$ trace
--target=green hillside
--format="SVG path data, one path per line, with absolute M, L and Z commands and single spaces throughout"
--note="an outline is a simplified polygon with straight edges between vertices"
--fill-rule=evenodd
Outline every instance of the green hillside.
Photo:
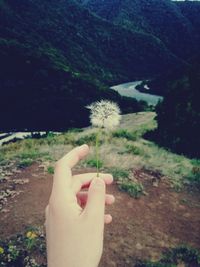
M 88 10 L 69 0 L 51 1 L 27 0 L 16 1 L 12 0 L 7 0 L 2 2 L 0 12 L 0 31 L 1 37 L 8 39 L 12 38 L 17 40 L 23 44 L 28 43 L 30 47 L 46 49 L 49 45 L 58 50 L 64 60 L 66 65 L 71 67 L 74 71 L 87 74 L 94 77 L 112 84 L 118 81 L 125 81 L 145 77 L 155 76 L 158 72 L 162 72 L 174 64 L 178 63 L 176 58 L 168 51 L 164 45 L 151 35 L 129 31 L 102 20 L 91 14 Z
M 87 125 L 88 121 L 87 111 L 84 105 L 101 98 L 108 98 L 117 101 L 124 112 L 140 111 L 143 107 L 134 100 L 125 99 L 108 89 L 107 85 L 147 77 L 153 77 L 169 68 L 175 64 L 182 64 L 169 50 L 155 38 L 148 34 L 133 32 L 114 25 L 99 18 L 73 1 L 67 0 L 53 1 L 25 0 L 1 0 L 0 5 L 0 66 L 1 70 L 0 77 L 0 92 L 1 96 L 0 107 L 1 131 L 30 129 L 34 130 L 61 130 L 70 127 Z
M 194 2 L 189 2 L 189 4 L 180 3 L 176 3 L 169 0 L 152 0 L 148 1 L 144 0 L 126 0 L 122 1 L 118 0 L 106 0 L 102 1 L 96 0 L 91 0 L 87 1 L 82 1 L 84 5 L 101 17 L 132 30 L 151 34 L 160 39 L 168 48 L 171 51 L 179 57 L 186 60 L 195 54 L 198 50 L 200 39 L 199 30 L 196 26 L 200 24 L 199 13 L 197 7 L 199 8 L 199 3 Z M 188 12 L 188 6 L 192 8 Z
M 103 98 L 109 99 L 118 102 L 123 112 L 139 111 L 143 108 L 143 104 L 138 103 L 136 100 L 122 97 L 117 93 L 113 91 L 91 78 L 72 71 L 69 67 L 65 65 L 63 58 L 59 54 L 57 50 L 51 47 L 36 49 L 31 48 L 28 44 L 24 45 L 14 40 L 8 41 L 4 39 L 0 39 L 0 66 L 1 70 L 0 75 L 0 86 L 1 90 L 0 107 L 0 119 L 1 123 L 0 130 L 4 131 L 23 130 L 63 130 L 71 127 L 84 126 L 88 125 L 88 111 L 85 106 L 96 100 Z

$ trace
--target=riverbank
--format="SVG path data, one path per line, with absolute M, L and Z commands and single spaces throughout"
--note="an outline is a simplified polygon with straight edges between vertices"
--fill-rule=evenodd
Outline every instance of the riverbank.
M 146 89 L 147 93 L 141 92 L 135 88 L 143 82 L 141 81 L 134 81 L 136 82 L 131 82 L 113 86 L 110 88 L 118 92 L 120 95 L 134 98 L 139 101 L 144 101 L 148 103 L 148 105 L 152 105 L 153 106 L 157 105 L 158 102 L 163 100 L 163 97 L 158 95 L 150 94 L 148 88 L 147 91 Z
M 22 140 L 26 138 L 37 137 L 35 136 L 41 137 L 46 135 L 46 132 L 19 132 L 15 133 L 9 132 L 11 133 L 4 133 L 0 134 L 0 146 L 1 146 L 10 142 L 16 141 L 18 140 Z

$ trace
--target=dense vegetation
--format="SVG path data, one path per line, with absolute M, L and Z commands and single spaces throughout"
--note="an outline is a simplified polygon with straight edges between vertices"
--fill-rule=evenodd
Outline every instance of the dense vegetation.
M 114 81 L 131 79 L 147 75 L 154 75 L 175 63 L 173 55 L 153 37 L 147 34 L 134 33 L 104 21 L 91 14 L 87 9 L 81 7 L 71 0 L 50 1 L 16 0 L 1 1 L 0 14 L 0 33 L 2 38 L 9 39 L 16 39 L 22 43 L 28 43 L 30 47 L 46 49 L 50 46 L 58 50 L 64 60 L 66 65 L 72 67 L 75 71 L 91 75 L 98 78 L 102 81 L 106 81 L 111 83 Z
M 186 71 L 180 70 L 167 76 L 169 80 L 165 77 L 153 83 L 162 89 L 165 93 L 164 101 L 157 106 L 157 114 L 158 128 L 155 132 L 154 138 L 162 145 L 166 146 L 179 153 L 181 153 L 198 158 L 200 157 L 200 129 L 199 125 L 200 119 L 200 107 L 199 103 L 200 93 L 199 87 L 200 83 L 200 57 L 191 63 L 192 67 L 185 70 Z
M 133 99 L 122 97 L 117 93 L 84 76 L 73 72 L 62 63 L 62 58 L 55 58 L 57 51 L 51 47 L 47 50 L 36 50 L 32 49 L 28 46 L 22 45 L 16 41 L 12 40 L 8 41 L 0 38 L 0 66 L 1 70 L 0 77 L 0 87 L 4 89 L 1 93 L 0 104 L 0 112 L 1 130 L 22 130 L 25 128 L 35 130 L 62 130 L 70 127 L 83 126 L 88 125 L 88 110 L 84 107 L 97 99 L 106 98 L 118 102 L 121 108 L 124 113 L 128 112 L 139 111 L 143 109 L 143 103 L 139 103 Z
M 175 2 L 168 0 L 152 0 L 148 1 L 144 0 L 126 0 L 122 1 L 118 0 L 106 0 L 102 1 L 96 0 L 87 0 L 89 1 L 80 0 L 84 5 L 97 14 L 102 17 L 117 24 L 125 27 L 133 31 L 145 32 L 153 35 L 166 45 L 170 51 L 171 51 L 179 57 L 185 60 L 196 54 L 200 43 L 200 33 L 199 29 L 200 21 L 199 15 L 200 5 L 199 1 L 188 1 L 185 3 Z
M 140 111 L 143 107 L 134 100 L 124 99 L 101 84 L 109 84 L 153 76 L 164 71 L 175 64 L 182 64 L 166 47 L 150 34 L 134 32 L 114 25 L 99 18 L 73 1 L 67 0 L 54 1 L 22 0 L 0 0 L 0 65 L 1 69 L 0 82 L 1 106 L 0 104 L 1 130 L 40 129 L 62 130 L 70 127 L 87 125 L 88 115 L 84 106 L 90 102 L 104 97 L 117 101 L 120 105 L 124 112 Z

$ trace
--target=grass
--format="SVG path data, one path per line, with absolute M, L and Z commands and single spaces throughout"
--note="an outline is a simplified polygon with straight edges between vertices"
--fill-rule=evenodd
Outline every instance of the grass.
M 75 140 L 74 144 L 79 146 L 85 144 L 91 145 L 95 145 L 96 139 L 96 134 L 94 133 L 91 134 L 83 136 L 76 140 Z
M 150 112 L 142 112 L 137 114 L 130 114 L 124 115 L 120 127 L 111 133 L 105 132 L 101 134 L 100 145 L 99 151 L 101 168 L 112 172 L 116 178 L 128 176 L 129 170 L 143 168 L 156 171 L 167 177 L 171 182 L 173 188 L 180 189 L 186 184 L 191 183 L 197 185 L 199 184 L 200 160 L 191 160 L 183 156 L 172 153 L 143 138 L 143 133 L 154 128 L 157 126 L 154 119 L 156 113 Z M 0 148 L 0 166 L 6 164 L 12 160 L 17 161 L 19 165 L 24 166 L 28 165 L 35 161 L 47 161 L 53 163 L 69 151 L 74 147 L 81 144 L 86 143 L 90 145 L 90 154 L 88 158 L 80 163 L 80 166 L 96 167 L 95 152 L 95 147 L 96 129 L 87 128 L 85 129 L 72 129 L 67 132 L 57 135 L 50 133 L 45 138 L 35 139 L 27 139 L 6 145 Z
M 135 155 L 143 155 L 144 153 L 144 151 L 140 148 L 135 145 L 129 144 L 128 143 L 125 147 L 125 151 L 122 153 L 129 153 Z
M 195 160 L 191 161 L 193 162 L 193 167 L 190 175 L 186 177 L 186 182 L 189 182 L 187 183 L 192 184 L 199 188 L 200 188 L 200 160 Z
M 112 133 L 112 135 L 115 139 L 115 137 L 118 138 L 124 138 L 131 141 L 136 141 L 137 139 L 137 135 L 133 132 L 129 132 L 128 130 L 124 129 L 120 129 L 115 131 Z
M 86 166 L 96 168 L 96 159 L 90 158 L 92 159 L 89 159 L 85 160 L 85 162 Z M 99 160 L 99 168 L 101 169 L 102 168 L 104 164 L 103 165 L 103 161 Z
M 129 180 L 125 180 L 123 181 L 119 184 L 119 188 L 123 191 L 127 192 L 129 195 L 135 198 L 139 198 L 140 196 L 144 194 L 144 188 L 142 184 L 141 183 L 137 183 Z
M 199 185 L 200 175 L 200 160 L 192 160 L 180 155 L 175 154 L 160 147 L 154 143 L 143 139 L 143 133 L 156 127 L 154 119 L 155 114 L 151 112 L 146 113 L 130 114 L 124 116 L 119 129 L 111 134 L 105 132 L 101 136 L 101 144 L 99 149 L 100 159 L 100 168 L 104 171 L 111 173 L 117 182 L 120 189 L 137 198 L 144 194 L 144 189 L 142 184 L 131 181 L 129 177 L 133 169 L 138 169 L 143 168 L 159 172 L 171 182 L 171 186 L 176 189 L 180 189 L 186 184 Z M 47 167 L 47 173 L 54 174 L 54 162 L 68 152 L 74 147 L 87 142 L 90 146 L 90 153 L 89 157 L 80 162 L 79 166 L 84 168 L 87 167 L 96 168 L 95 149 L 95 129 L 88 128 L 83 130 L 79 130 L 73 129 L 60 135 L 48 134 L 46 138 L 34 139 L 28 139 L 8 144 L 0 148 L 0 167 L 5 165 L 12 161 L 16 161 L 19 167 L 25 168 L 36 161 L 47 161 L 51 164 Z M 25 236 L 21 234 L 9 241 L 0 242 L 0 262 L 5 262 L 5 266 L 9 266 L 7 261 L 7 255 L 11 253 L 12 262 L 18 266 L 23 266 L 21 262 L 25 259 L 25 255 L 29 255 L 29 260 L 31 260 L 32 256 L 42 252 L 46 258 L 45 241 L 43 237 L 38 234 L 36 241 L 37 246 L 30 244 L 27 247 L 27 241 Z M 189 266 L 192 261 L 196 266 L 200 265 L 200 257 L 198 251 L 186 246 L 182 246 L 167 251 L 158 262 L 140 262 L 138 266 L 153 266 L 158 267 L 177 266 L 177 261 L 183 261 Z M 5 250 L 1 255 L 1 247 Z M 188 200 L 183 199 L 183 204 Z M 34 265 L 38 267 L 43 265 Z
M 32 159 L 26 158 L 28 159 L 23 159 L 16 165 L 20 168 L 25 168 L 31 165 L 32 165 L 33 161 Z
M 129 171 L 128 171 L 124 169 L 116 168 L 118 167 L 112 167 L 114 168 L 110 168 L 109 167 L 108 172 L 112 174 L 114 179 L 118 181 L 121 180 L 125 179 L 129 177 Z

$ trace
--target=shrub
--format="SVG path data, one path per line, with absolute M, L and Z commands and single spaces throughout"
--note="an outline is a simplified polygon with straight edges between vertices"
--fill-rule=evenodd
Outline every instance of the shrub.
M 167 263 L 172 263 L 177 264 L 181 261 L 188 264 L 192 264 L 198 266 L 200 265 L 200 253 L 199 251 L 195 249 L 190 247 L 190 246 L 183 245 L 172 249 L 169 249 L 165 254 L 162 259 L 162 262 Z
M 29 166 L 33 163 L 33 160 L 28 158 L 26 159 L 27 158 L 23 159 L 18 163 L 18 167 L 23 168 L 25 168 Z
M 77 133 L 83 132 L 83 129 L 79 128 L 70 128 L 68 131 L 68 132 Z
M 123 182 L 119 184 L 119 188 L 124 191 L 125 191 L 131 196 L 135 198 L 139 198 L 144 192 L 144 188 L 142 184 L 140 183 L 136 183 L 128 180 L 124 180 Z
M 117 168 L 109 168 L 108 171 L 109 172 L 112 174 L 114 179 L 117 180 L 121 180 L 129 177 L 129 171 L 123 169 Z
M 132 141 L 136 141 L 137 139 L 137 135 L 133 132 L 129 132 L 128 130 L 124 129 L 120 129 L 115 131 L 112 133 L 113 138 L 114 137 L 119 138 L 126 138 L 128 140 Z
M 54 167 L 52 166 L 48 166 L 47 171 L 49 174 L 54 174 Z
M 0 240 L 0 266 L 4 267 L 5 266 L 7 267 L 22 266 L 43 267 L 47 265 L 45 264 L 38 264 L 33 257 L 34 256 L 35 257 L 36 255 L 45 259 L 46 255 L 46 248 L 45 239 L 43 233 L 41 233 L 39 229 L 31 230 L 30 229 L 24 234 L 19 234 L 8 239 L 4 241 Z
M 95 145 L 96 141 L 96 134 L 94 133 L 87 135 L 81 137 L 75 141 L 75 145 L 82 145 L 84 144 Z M 99 140 L 99 144 L 102 144 L 103 143 L 102 140 Z
M 125 153 L 128 153 L 136 155 L 143 155 L 144 153 L 144 151 L 138 147 L 134 145 L 126 145 L 126 148 Z
M 33 159 L 33 160 L 38 158 L 40 155 L 39 151 L 35 150 L 30 150 L 22 152 L 19 154 L 19 158 L 23 160 L 28 159 Z
M 187 178 L 186 176 L 186 180 L 192 185 L 196 186 L 200 188 L 200 160 L 192 160 L 193 166 L 191 173 Z

